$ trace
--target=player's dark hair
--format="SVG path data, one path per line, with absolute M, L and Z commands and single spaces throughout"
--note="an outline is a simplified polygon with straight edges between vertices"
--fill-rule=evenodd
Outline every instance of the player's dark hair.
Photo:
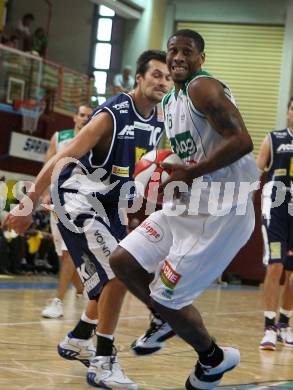
M 90 104 L 86 102 L 87 103 L 81 103 L 78 107 L 77 105 L 76 111 L 76 115 L 80 114 L 79 113 L 80 107 L 84 107 L 88 108 L 93 109 Z
M 291 96 L 288 103 L 287 108 L 289 109 L 290 106 L 293 100 L 293 96 Z
M 193 40 L 199 52 L 200 53 L 204 51 L 205 46 L 205 42 L 202 36 L 197 32 L 193 30 L 189 29 L 181 29 L 172 34 L 168 40 L 167 45 L 168 47 L 171 38 L 180 36 L 181 37 L 185 37 L 189 38 Z
M 156 60 L 161 62 L 165 64 L 166 62 L 166 52 L 158 50 L 147 50 L 142 53 L 138 58 L 136 64 L 136 75 L 139 74 L 142 76 L 144 76 L 149 67 L 149 62 L 152 60 Z M 134 88 L 135 88 L 137 84 L 135 81 Z

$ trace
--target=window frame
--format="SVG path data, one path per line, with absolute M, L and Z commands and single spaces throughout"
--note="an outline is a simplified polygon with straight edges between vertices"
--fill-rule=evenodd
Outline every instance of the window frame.
M 111 62 L 111 58 L 113 46 L 112 39 L 112 35 L 114 19 L 116 15 L 114 11 L 112 16 L 105 16 L 101 15 L 100 11 L 102 5 L 95 4 L 94 9 L 94 14 L 93 18 L 92 31 L 91 50 L 90 54 L 89 75 L 93 75 L 97 72 L 106 72 L 105 93 L 96 93 L 97 100 L 97 104 L 101 104 L 107 97 L 107 88 L 108 78 L 110 71 Z M 106 43 L 111 45 L 110 52 L 110 59 L 108 68 L 95 67 L 96 51 L 98 43 Z M 98 39 L 98 35 L 99 23 L 100 19 L 110 19 L 112 22 L 110 37 L 110 40 L 106 40 Z

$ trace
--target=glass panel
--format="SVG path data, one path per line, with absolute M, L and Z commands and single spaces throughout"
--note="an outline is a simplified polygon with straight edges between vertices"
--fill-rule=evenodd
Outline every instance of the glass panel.
M 95 80 L 95 86 L 98 94 L 105 94 L 106 90 L 107 74 L 107 72 L 100 71 L 96 71 L 94 72 Z
M 109 69 L 110 64 L 111 50 L 111 44 L 105 43 L 97 43 L 96 46 L 94 63 L 94 67 L 100 69 Z
M 115 14 L 115 12 L 111 9 L 103 5 L 100 5 L 99 12 L 100 15 L 103 16 L 114 16 Z
M 111 40 L 112 24 L 112 19 L 106 18 L 100 18 L 98 22 L 97 39 L 97 40 L 102 41 L 109 41 Z

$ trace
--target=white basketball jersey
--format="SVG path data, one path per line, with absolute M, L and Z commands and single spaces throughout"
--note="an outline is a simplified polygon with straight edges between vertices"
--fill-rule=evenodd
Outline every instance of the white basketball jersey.
M 73 129 L 69 129 L 65 130 L 62 130 L 58 132 L 56 132 L 56 146 L 57 152 L 69 143 L 75 136 L 75 130 Z
M 172 150 L 181 157 L 184 162 L 189 163 L 202 161 L 209 157 L 217 146 L 222 142 L 223 138 L 210 124 L 204 115 L 194 107 L 188 93 L 188 86 L 195 78 L 204 77 L 212 77 L 206 72 L 200 71 L 190 80 L 185 85 L 178 93 L 173 89 L 169 94 L 164 97 L 163 102 L 164 115 L 166 132 L 171 144 Z M 232 164 L 203 176 L 201 179 L 208 183 L 208 188 L 202 190 L 200 199 L 201 201 L 200 212 L 207 212 L 207 202 L 214 203 L 221 199 L 221 206 L 223 210 L 241 203 L 241 197 L 238 196 L 240 182 L 252 183 L 258 180 L 259 176 L 255 161 L 252 154 L 247 154 Z M 226 96 L 235 104 L 235 100 L 229 88 L 221 82 L 223 86 Z M 234 183 L 234 190 L 232 194 L 233 184 L 225 185 L 228 183 Z M 226 187 L 226 197 L 224 197 L 225 191 Z M 216 205 L 211 205 L 212 209 Z M 213 199 L 215 195 L 217 199 Z

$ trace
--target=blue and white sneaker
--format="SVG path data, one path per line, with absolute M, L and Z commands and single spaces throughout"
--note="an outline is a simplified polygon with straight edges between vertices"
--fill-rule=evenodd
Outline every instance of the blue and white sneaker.
M 210 366 L 203 365 L 198 361 L 195 367 L 190 375 L 187 380 L 185 385 L 187 390 L 203 390 L 212 389 L 220 383 L 223 376 L 225 372 L 230 371 L 238 365 L 240 361 L 240 351 L 234 348 L 229 347 L 225 348 L 220 348 L 223 350 L 224 358 L 221 363 L 214 367 Z
M 65 339 L 58 344 L 57 349 L 59 355 L 65 359 L 70 360 L 77 360 L 84 364 L 84 365 L 88 367 L 90 366 L 90 362 L 94 359 L 96 352 L 93 342 L 93 338 L 88 339 L 84 340 L 85 339 L 79 339 L 71 337 L 69 332 Z
M 277 330 L 275 326 L 271 326 L 273 327 L 269 327 L 265 328 L 264 333 L 264 335 L 259 346 L 259 349 L 264 350 L 274 350 L 276 349 L 277 337 Z
M 91 361 L 90 366 L 88 370 L 87 377 L 87 383 L 92 386 L 110 390 L 118 389 L 131 390 L 137 390 L 138 388 L 137 384 L 127 377 L 118 362 L 116 354 L 111 356 L 97 356 Z
M 291 328 L 288 324 L 280 323 L 278 323 L 276 327 L 277 329 L 277 340 L 282 343 L 286 346 L 293 347 L 293 334 Z
M 153 317 L 151 321 L 150 325 L 146 332 L 131 344 L 131 349 L 134 354 L 138 356 L 143 356 L 150 355 L 157 352 L 163 348 L 167 340 L 175 336 L 175 332 L 172 329 L 168 323 L 157 317 Z

